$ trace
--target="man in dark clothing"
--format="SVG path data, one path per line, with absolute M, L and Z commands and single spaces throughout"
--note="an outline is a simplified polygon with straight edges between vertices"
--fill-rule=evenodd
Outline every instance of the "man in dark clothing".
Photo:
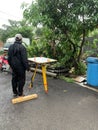
M 25 84 L 26 76 L 26 69 L 28 72 L 29 68 L 27 57 L 27 54 L 26 49 L 22 44 L 22 35 L 20 34 L 16 34 L 15 36 L 15 40 L 14 44 L 13 44 L 9 47 L 8 54 L 8 60 L 9 64 L 12 69 L 12 88 L 14 96 L 14 97 L 19 96 L 23 96 L 23 88 Z

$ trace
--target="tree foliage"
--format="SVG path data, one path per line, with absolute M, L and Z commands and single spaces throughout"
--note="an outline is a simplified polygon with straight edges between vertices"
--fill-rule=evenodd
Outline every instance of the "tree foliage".
M 7 38 L 12 37 L 13 37 L 16 35 L 14 34 L 21 33 L 23 36 L 24 37 L 30 38 L 31 41 L 32 37 L 32 28 L 25 22 L 27 21 L 23 19 L 22 21 L 17 21 L 9 20 L 9 25 L 3 25 L 3 27 L 4 28 L 0 29 L 0 41 L 1 39 L 4 43 L 5 42 Z
M 91 31 L 97 27 L 98 21 L 98 1 L 96 0 L 81 0 L 83 1 L 77 0 L 37 0 L 36 3 L 32 3 L 32 5 L 24 11 L 24 16 L 32 25 L 37 26 L 38 24 L 39 23 L 43 25 L 43 27 L 46 26 L 50 29 L 52 34 L 55 34 L 51 36 L 50 37 L 49 42 L 50 40 L 53 45 L 51 46 L 54 46 L 56 52 L 55 53 L 64 64 L 65 61 L 65 64 L 71 62 L 73 67 L 77 68 L 81 58 L 82 50 L 83 47 L 85 43 L 85 38 L 87 35 L 89 31 Z

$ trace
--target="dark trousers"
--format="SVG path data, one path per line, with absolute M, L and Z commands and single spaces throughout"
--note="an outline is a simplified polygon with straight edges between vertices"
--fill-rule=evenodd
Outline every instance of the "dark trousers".
M 20 97 L 23 93 L 23 88 L 25 84 L 25 76 L 26 78 L 25 74 L 25 70 L 17 70 L 19 71 L 13 70 L 12 75 L 12 87 L 13 93 L 19 95 Z

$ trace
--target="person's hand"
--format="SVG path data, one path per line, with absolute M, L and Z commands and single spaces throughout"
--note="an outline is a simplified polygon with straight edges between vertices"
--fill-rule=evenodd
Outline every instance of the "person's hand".
M 30 71 L 29 67 L 27 70 L 28 71 Z
M 30 71 L 30 65 L 28 65 L 26 70 L 29 71 Z

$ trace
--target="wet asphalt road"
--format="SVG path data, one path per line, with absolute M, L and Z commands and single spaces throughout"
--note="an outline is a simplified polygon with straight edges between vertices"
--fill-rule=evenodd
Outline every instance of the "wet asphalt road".
M 20 103 L 13 105 L 11 102 L 12 97 L 11 82 L 11 76 L 10 74 L 2 73 L 0 71 L 0 130 L 98 130 L 98 93 L 91 90 L 89 90 L 78 85 L 73 83 L 68 83 L 63 80 L 57 79 L 50 77 L 48 77 L 48 84 L 49 90 L 48 94 L 45 94 L 43 87 L 42 77 L 40 73 L 36 75 L 33 87 L 30 91 L 28 87 L 32 73 L 30 72 L 27 73 L 27 77 L 26 84 L 24 90 L 25 95 L 36 93 L 38 94 L 38 98 L 36 99 Z

